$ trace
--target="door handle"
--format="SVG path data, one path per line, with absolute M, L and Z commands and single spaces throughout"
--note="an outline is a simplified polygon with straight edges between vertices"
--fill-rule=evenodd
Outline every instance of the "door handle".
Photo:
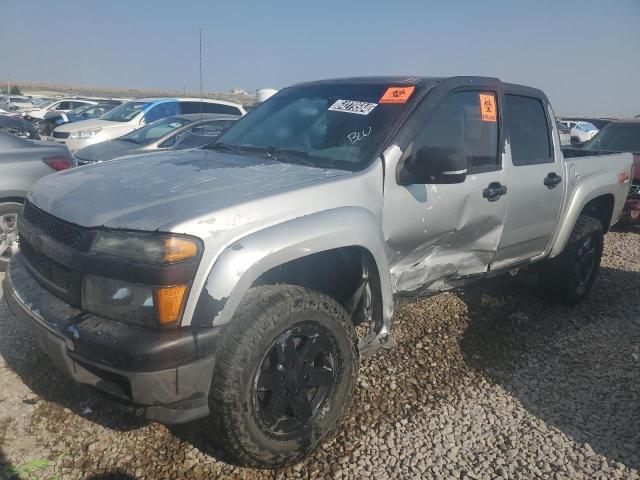
M 487 188 L 483 190 L 483 198 L 485 198 L 491 202 L 497 201 L 501 196 L 506 195 L 507 191 L 507 187 L 503 185 L 498 182 L 491 182 Z
M 552 189 L 562 182 L 562 177 L 558 175 L 554 172 L 550 172 L 545 178 L 543 182 L 545 186 L 547 186 L 548 189 Z

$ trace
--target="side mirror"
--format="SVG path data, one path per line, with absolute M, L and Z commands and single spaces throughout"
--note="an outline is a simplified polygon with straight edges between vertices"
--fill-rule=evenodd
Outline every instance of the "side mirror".
M 397 180 L 400 185 L 423 184 L 452 184 L 461 183 L 465 181 L 467 174 L 467 158 L 460 149 L 455 148 L 437 147 L 423 147 L 413 156 L 407 159 L 398 171 Z

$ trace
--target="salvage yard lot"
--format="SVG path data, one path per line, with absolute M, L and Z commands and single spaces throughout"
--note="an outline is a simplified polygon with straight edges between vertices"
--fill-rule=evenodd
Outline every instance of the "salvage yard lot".
M 91 388 L 77 385 L 57 371 L 1 300 L 0 309 L 0 478 L 16 471 L 42 478 L 313 478 L 317 477 L 382 478 L 394 477 L 481 478 L 640 478 L 640 231 L 617 231 L 607 234 L 602 269 L 589 299 L 580 307 L 570 308 L 547 303 L 535 294 L 527 278 L 501 278 L 473 286 L 462 292 L 442 294 L 402 308 L 396 315 L 394 330 L 396 348 L 362 360 L 355 399 L 336 436 L 305 462 L 279 472 L 249 470 L 226 464 L 214 445 L 209 447 L 190 425 L 170 428 L 128 416 Z

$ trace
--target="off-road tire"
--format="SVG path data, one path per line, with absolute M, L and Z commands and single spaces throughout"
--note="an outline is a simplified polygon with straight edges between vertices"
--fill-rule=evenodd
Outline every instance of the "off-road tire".
M 604 233 L 602 225 L 598 219 L 585 215 L 581 215 L 575 225 L 564 251 L 558 256 L 545 262 L 541 267 L 538 273 L 539 282 L 542 290 L 548 297 L 569 305 L 575 305 L 582 301 L 588 294 L 598 272 L 603 251 Z M 587 242 L 591 242 L 594 250 L 594 257 L 591 266 L 590 274 L 584 278 L 580 275 L 580 254 Z
M 213 442 L 223 449 L 234 463 L 247 466 L 272 469 L 295 463 L 313 452 L 337 427 L 350 401 L 355 384 L 359 361 L 353 325 L 346 310 L 336 301 L 323 293 L 292 285 L 269 285 L 256 287 L 248 291 L 232 320 L 226 325 L 220 341 L 209 398 L 210 415 L 207 421 L 207 432 Z M 297 325 L 310 323 L 325 331 L 337 352 L 334 379 L 324 407 L 317 410 L 318 414 L 310 419 L 306 430 L 289 435 L 274 435 L 261 420 L 260 409 L 256 402 L 257 376 L 268 353 L 278 339 Z

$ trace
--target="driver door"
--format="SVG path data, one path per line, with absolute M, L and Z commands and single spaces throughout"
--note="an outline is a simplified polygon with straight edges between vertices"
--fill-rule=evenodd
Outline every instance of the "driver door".
M 395 293 L 416 294 L 442 290 L 454 285 L 459 278 L 485 272 L 496 254 L 505 220 L 508 194 L 507 178 L 502 165 L 503 142 L 498 111 L 500 95 L 499 84 L 489 84 L 471 88 L 447 89 L 441 84 L 423 100 L 405 126 L 406 137 L 396 142 L 405 148 L 391 147 L 385 154 L 386 167 L 383 225 Z M 426 147 L 456 148 L 467 156 L 468 173 L 464 182 L 455 184 L 435 184 L 415 183 L 403 186 L 396 181 L 396 155 L 400 166 L 416 160 L 417 151 Z M 482 110 L 491 107 L 490 115 Z

